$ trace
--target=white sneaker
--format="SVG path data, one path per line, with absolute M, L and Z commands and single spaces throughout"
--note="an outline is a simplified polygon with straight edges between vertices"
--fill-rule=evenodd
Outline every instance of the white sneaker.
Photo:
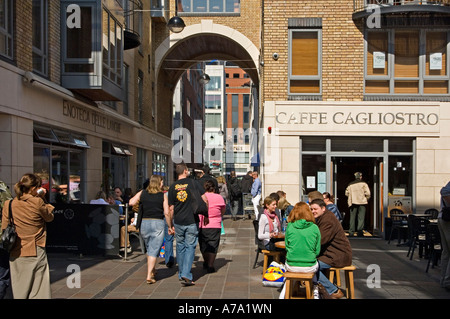
M 319 289 L 317 285 L 314 285 L 313 292 L 313 299 L 322 299 L 320 298 Z

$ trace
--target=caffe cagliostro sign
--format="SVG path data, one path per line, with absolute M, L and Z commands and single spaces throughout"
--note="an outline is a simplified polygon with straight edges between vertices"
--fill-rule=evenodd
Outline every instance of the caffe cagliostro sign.
M 407 133 L 439 133 L 439 106 L 410 106 L 400 105 L 364 106 L 327 106 L 323 105 L 313 106 L 277 105 L 276 108 L 275 118 L 276 126 L 281 132 L 286 131 L 298 130 L 310 132 L 325 132 L 329 133 L 334 132 L 369 132 L 388 133 L 392 132 Z

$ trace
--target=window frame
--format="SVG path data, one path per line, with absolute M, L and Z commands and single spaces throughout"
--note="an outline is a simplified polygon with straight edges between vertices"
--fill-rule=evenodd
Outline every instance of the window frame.
M 175 0 L 179 2 L 178 3 L 178 12 L 177 12 L 179 16 L 236 16 L 240 16 L 241 10 L 241 1 L 237 0 L 238 4 L 238 11 L 227 11 L 227 0 L 222 0 L 222 11 L 214 11 L 210 10 L 210 0 L 204 0 L 206 4 L 205 11 L 193 11 L 195 6 L 195 2 L 200 0 L 184 0 L 189 3 L 189 11 L 184 11 L 182 0 Z
M 450 30 L 443 28 L 421 28 L 407 29 L 407 31 L 418 31 L 419 40 L 418 77 L 395 77 L 395 36 L 396 32 L 405 30 L 398 28 L 386 28 L 384 29 L 366 29 L 364 35 L 364 76 L 363 93 L 365 97 L 381 96 L 392 97 L 416 97 L 433 98 L 442 96 L 446 97 L 450 97 L 450 59 L 449 55 L 450 51 Z M 446 59 L 445 63 L 446 69 L 446 76 L 426 75 L 426 68 L 427 50 L 426 46 L 427 40 L 426 36 L 428 32 L 447 32 Z M 369 33 L 374 33 L 377 32 L 388 32 L 388 66 L 387 75 L 368 75 L 368 63 Z M 396 81 L 406 81 L 418 81 L 418 93 L 395 93 L 395 87 Z M 424 89 L 426 81 L 447 81 L 447 93 L 439 93 L 435 94 L 429 93 L 424 93 Z M 389 93 L 366 93 L 367 81 L 389 81 Z
M 39 35 L 41 44 L 39 48 L 34 45 L 34 31 L 33 34 L 32 46 L 33 64 L 33 72 L 34 72 L 43 76 L 48 77 L 48 20 L 49 4 L 48 0 L 33 0 L 33 8 L 34 6 L 34 2 L 39 2 L 40 14 L 40 26 Z M 35 67 L 35 63 L 34 59 L 35 55 L 39 58 L 42 68 L 43 69 L 39 70 Z
M 14 59 L 14 38 L 15 34 L 14 29 L 15 31 L 14 20 L 14 2 L 11 0 L 4 0 L 4 6 L 5 18 L 4 25 L 0 25 L 0 34 L 5 37 L 4 41 L 5 51 L 0 51 L 0 57 L 12 60 Z M 7 53 L 10 52 L 10 55 Z
M 287 86 L 289 96 L 322 96 L 322 85 L 323 87 L 322 78 L 322 58 L 323 54 L 322 49 L 322 27 L 313 27 L 311 28 L 293 28 L 288 30 L 289 33 L 288 38 L 288 88 Z M 292 75 L 292 70 L 293 60 L 292 62 L 293 54 L 293 50 L 292 46 L 293 40 L 293 34 L 297 32 L 317 32 L 318 48 L 318 75 Z M 319 93 L 295 93 L 291 92 L 291 82 L 296 80 L 319 81 Z

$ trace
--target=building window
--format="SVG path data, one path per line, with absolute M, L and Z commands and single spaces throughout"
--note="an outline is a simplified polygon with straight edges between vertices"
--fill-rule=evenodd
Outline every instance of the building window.
M 0 0 L 0 56 L 2 56 L 11 59 L 13 58 L 13 0 Z
M 446 30 L 398 30 L 390 29 L 377 31 L 367 29 L 366 38 L 366 53 L 365 94 L 426 95 L 449 95 L 448 49 L 449 37 L 450 33 Z
M 179 13 L 198 13 L 221 14 L 240 14 L 240 0 L 178 0 L 178 9 Z
M 289 48 L 289 80 L 288 84 L 289 88 L 289 94 L 308 95 L 317 95 L 321 94 L 321 75 L 322 71 L 321 64 L 321 29 L 295 29 L 290 31 L 289 36 L 290 47 Z
M 138 80 L 137 78 L 138 86 L 138 122 L 141 123 L 143 122 L 143 73 L 140 69 L 138 72 Z
M 48 5 L 47 0 L 32 0 L 32 25 L 33 29 L 32 36 L 32 57 L 33 69 L 35 72 L 44 76 L 47 76 L 48 72 L 48 40 Z
M 103 52 L 103 76 L 120 86 L 122 85 L 122 77 L 123 59 L 122 55 L 123 49 L 123 31 L 122 27 L 107 9 L 103 9 L 103 14 L 102 18 L 103 22 L 103 34 L 102 38 Z
M 168 185 L 169 180 L 168 179 L 168 156 L 163 154 L 153 152 L 152 170 L 152 174 L 154 175 L 158 175 L 162 176 L 164 183 L 164 185 Z
M 221 114 L 219 113 L 206 113 L 205 116 L 205 127 L 208 128 L 220 128 L 221 126 Z
M 221 95 L 213 95 L 207 94 L 205 97 L 205 108 L 208 109 L 216 109 L 220 110 L 221 108 Z
M 146 150 L 141 148 L 137 148 L 136 169 L 136 189 L 137 191 L 143 188 L 144 183 L 147 178 L 147 152 Z
M 95 64 L 93 53 L 94 49 L 93 32 L 93 24 L 95 8 L 87 5 L 80 8 L 81 14 L 80 24 L 82 28 L 71 27 L 65 26 L 63 29 L 62 39 L 63 43 L 63 73 L 94 73 L 94 62 Z M 63 21 L 67 21 L 70 17 L 71 13 L 66 11 L 68 4 L 62 8 L 65 17 Z
M 84 161 L 85 154 L 84 149 L 89 147 L 84 137 L 78 134 L 58 129 L 54 129 L 44 126 L 34 125 L 33 171 L 33 172 L 42 178 L 42 186 L 47 189 L 47 200 L 52 203 L 82 203 L 85 199 L 85 194 L 83 185 L 85 172 Z
M 129 115 L 129 66 L 126 64 L 124 64 L 124 90 L 123 109 L 123 114 L 127 116 Z
M 209 83 L 205 86 L 205 91 L 219 91 L 222 89 L 221 82 L 222 77 L 218 76 L 211 76 L 210 79 Z

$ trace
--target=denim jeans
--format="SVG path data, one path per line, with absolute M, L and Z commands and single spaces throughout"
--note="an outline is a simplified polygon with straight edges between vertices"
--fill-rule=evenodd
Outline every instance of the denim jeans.
M 327 273 L 331 266 L 319 260 L 318 259 L 319 266 L 319 270 L 316 275 L 317 276 L 318 274 L 318 281 L 322 284 L 329 294 L 335 293 L 338 289 L 334 284 L 330 282 L 328 278 L 324 273 Z
M 166 220 L 165 222 L 165 233 L 164 237 L 165 241 L 165 263 L 166 265 L 170 262 L 174 263 L 173 246 L 174 235 L 169 235 L 168 230 L 168 226 Z
M 192 280 L 193 278 L 191 271 L 192 266 L 194 259 L 196 246 L 198 241 L 198 224 L 183 225 L 179 225 L 175 224 L 176 251 L 176 255 L 179 271 L 178 275 L 180 279 L 183 277 Z

